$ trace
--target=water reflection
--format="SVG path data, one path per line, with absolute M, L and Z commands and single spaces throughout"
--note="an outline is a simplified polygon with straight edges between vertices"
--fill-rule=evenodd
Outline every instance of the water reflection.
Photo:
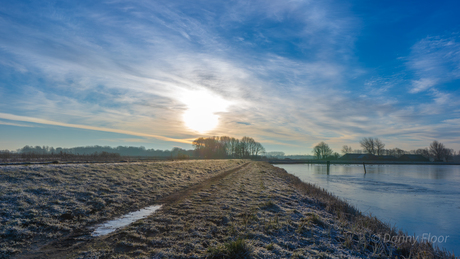
M 121 217 L 104 223 L 96 227 L 91 236 L 100 236 L 109 234 L 136 221 L 146 217 L 152 214 L 157 210 L 161 208 L 161 205 L 153 205 L 134 212 L 129 213 Z
M 450 172 L 449 167 L 450 166 L 443 166 L 441 167 L 433 167 L 429 169 L 431 169 L 429 172 L 429 177 L 432 179 L 447 179 L 447 176 L 448 178 Z M 424 174 L 421 172 L 419 172 L 419 174 Z

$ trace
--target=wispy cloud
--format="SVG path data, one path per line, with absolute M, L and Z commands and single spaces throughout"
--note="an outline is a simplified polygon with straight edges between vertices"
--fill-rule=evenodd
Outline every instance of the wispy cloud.
M 11 29 L 18 31 L 23 35 L 11 34 L 0 43 L 5 51 L 15 56 L 16 60 L 38 75 L 46 75 L 48 86 L 23 87 L 21 94 L 27 94 L 16 108 L 26 113 L 46 114 L 52 117 L 67 120 L 76 116 L 86 119 L 80 122 L 100 123 L 114 126 L 119 117 L 105 116 L 109 110 L 125 111 L 124 117 L 145 115 L 146 109 L 150 109 L 154 118 L 166 113 L 162 120 L 179 120 L 185 108 L 177 96 L 185 90 L 208 89 L 239 103 L 250 112 L 252 108 L 271 101 L 286 98 L 284 89 L 295 89 L 299 92 L 333 80 L 340 80 L 341 65 L 332 60 L 310 61 L 292 60 L 288 57 L 280 56 L 278 52 L 255 53 L 250 48 L 243 52 L 218 31 L 216 24 L 208 25 L 205 21 L 217 13 L 205 13 L 205 17 L 189 17 L 181 11 L 158 3 L 142 2 L 135 4 L 119 2 L 115 6 L 128 15 L 123 20 L 109 11 L 76 9 L 85 21 L 112 33 L 93 35 L 91 29 L 64 16 L 59 16 L 57 25 L 48 24 L 47 29 L 40 32 L 20 23 L 9 24 Z M 343 22 L 337 21 L 335 25 L 325 17 L 328 12 L 315 4 L 315 11 L 309 9 L 311 4 L 306 5 L 289 3 L 285 10 L 281 13 L 275 4 L 262 11 L 257 7 L 266 5 L 261 2 L 255 4 L 252 11 L 276 22 L 288 19 L 288 12 L 295 12 L 296 16 L 291 22 L 299 23 L 305 33 L 293 33 L 291 37 L 308 37 L 310 44 L 314 37 L 311 31 L 322 31 L 338 38 Z M 243 26 L 240 19 L 229 14 L 214 22 L 231 23 L 237 26 Z M 261 32 L 271 39 L 276 32 L 261 28 Z M 307 19 L 296 10 L 300 6 L 308 15 Z M 148 103 L 162 103 L 163 107 L 152 106 Z M 60 32 L 57 36 L 48 32 L 56 29 Z M 23 38 L 35 39 L 25 44 Z M 99 100 L 87 100 L 96 95 Z M 323 47 L 331 48 L 332 42 Z M 132 38 L 134 42 L 128 42 L 127 38 Z M 184 134 L 186 130 L 176 129 Z M 349 35 L 345 30 L 341 35 Z M 234 8 L 240 8 L 239 2 Z M 92 116 L 95 121 L 88 121 Z
M 161 136 L 150 134 L 141 133 L 123 130 L 98 127 L 83 125 L 64 123 L 37 118 L 35 118 L 24 116 L 19 116 L 10 114 L 0 113 L 0 118 L 3 119 L 15 121 L 20 121 L 48 125 L 64 127 L 83 129 L 90 130 L 108 132 L 116 133 L 135 136 L 145 137 L 158 139 L 166 141 L 182 143 L 190 144 L 192 141 L 192 139 L 177 139 Z M 15 124 L 18 126 L 21 124 Z
M 448 83 L 454 80 L 460 79 L 460 42 L 457 34 L 452 34 L 425 38 L 418 42 L 412 47 L 411 54 L 408 58 L 408 67 L 413 70 L 419 79 L 412 81 L 412 88 L 408 91 L 411 93 L 419 93 L 430 89 L 435 99 L 436 103 L 441 104 L 445 104 L 447 93 L 441 93 L 442 84 Z
M 451 34 L 453 35 L 431 36 L 426 38 L 416 43 L 412 48 L 408 63 L 409 67 L 415 71 L 421 78 L 433 78 L 445 81 L 449 81 L 460 77 L 460 42 L 457 34 Z
M 12 122 L 0 121 L 0 125 L 16 126 L 19 127 L 34 127 L 31 125 L 16 123 Z
M 419 80 L 413 80 L 412 83 L 413 88 L 408 92 L 412 93 L 418 93 L 426 90 L 431 88 L 432 87 L 436 85 L 437 80 L 432 78 L 423 78 Z
M 299 150 L 322 140 L 340 145 L 370 135 L 384 136 L 397 143 L 396 133 L 406 137 L 418 131 L 423 132 L 423 140 L 433 136 L 434 121 L 426 116 L 442 113 L 455 99 L 455 95 L 439 87 L 447 81 L 459 78 L 458 64 L 460 47 L 455 37 L 429 37 L 415 44 L 406 60 L 406 66 L 417 75 L 408 79 L 399 75 L 367 78 L 368 70 L 357 62 L 355 43 L 362 25 L 349 6 L 339 1 L 238 1 L 224 2 L 203 0 L 195 2 L 139 1 L 120 1 L 100 2 L 90 5 L 67 3 L 62 7 L 34 3 L 21 8 L 13 3 L 0 7 L 3 12 L 12 14 L 0 21 L 0 65 L 4 68 L 0 90 L 2 95 L 1 112 L 11 120 L 118 133 L 184 143 L 200 135 L 185 126 L 182 117 L 188 108 L 183 93 L 205 91 L 231 105 L 219 111 L 220 124 L 210 135 L 252 136 L 265 141 L 269 145 L 287 145 Z M 413 103 L 410 98 L 393 94 L 398 88 L 407 89 L 411 96 L 424 94 L 430 98 L 429 102 Z M 40 17 L 29 15 L 40 13 Z

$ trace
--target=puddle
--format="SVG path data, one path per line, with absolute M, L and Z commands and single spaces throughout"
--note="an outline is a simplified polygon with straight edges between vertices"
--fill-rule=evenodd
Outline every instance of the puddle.
M 154 205 L 142 209 L 138 211 L 132 212 L 113 220 L 104 223 L 96 227 L 96 228 L 91 235 L 94 236 L 101 236 L 106 235 L 115 231 L 120 228 L 124 227 L 136 221 L 146 217 L 152 214 L 157 210 L 161 208 L 161 205 Z

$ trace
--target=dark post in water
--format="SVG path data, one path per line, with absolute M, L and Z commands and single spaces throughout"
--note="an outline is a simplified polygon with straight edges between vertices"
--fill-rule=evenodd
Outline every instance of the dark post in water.
M 327 161 L 327 173 L 329 176 L 330 168 L 330 161 Z
M 364 173 L 364 174 L 368 173 L 366 171 L 365 163 L 363 161 Z

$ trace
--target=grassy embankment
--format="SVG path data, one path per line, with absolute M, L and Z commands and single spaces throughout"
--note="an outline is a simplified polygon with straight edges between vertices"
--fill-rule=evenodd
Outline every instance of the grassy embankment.
M 204 161 L 115 164 L 90 164 L 58 165 L 4 166 L 0 167 L 0 258 L 8 257 L 25 251 L 29 249 L 36 249 L 47 242 L 58 239 L 72 232 L 84 230 L 88 226 L 126 213 L 154 203 L 161 198 L 200 182 L 225 170 L 236 167 L 245 161 L 239 160 L 218 160 L 211 163 Z
M 141 198 L 150 200 L 144 204 L 161 202 L 165 205 L 156 213 L 125 228 L 106 236 L 96 238 L 84 237 L 84 245 L 66 247 L 63 251 L 56 248 L 67 245 L 62 240 L 41 248 L 42 252 L 56 258 L 64 256 L 71 258 L 203 258 L 240 258 L 244 257 L 265 258 L 334 258 L 338 257 L 357 258 L 393 258 L 397 256 L 415 258 L 454 258 L 447 253 L 433 248 L 429 243 L 385 242 L 382 237 L 387 233 L 393 236 L 402 235 L 393 228 L 372 217 L 365 216 L 346 203 L 322 190 L 303 182 L 283 170 L 262 162 L 252 162 L 241 170 L 224 174 L 214 174 L 214 178 L 188 188 L 186 184 L 180 187 L 172 187 L 183 191 L 169 196 L 157 197 L 144 190 L 145 186 L 141 183 L 136 194 L 115 191 L 112 195 L 120 195 L 117 199 L 125 199 L 129 195 L 132 203 Z M 140 178 L 131 178 L 125 182 L 133 185 L 148 176 L 156 178 L 151 182 L 159 186 L 163 185 L 171 172 L 162 168 L 145 174 Z M 172 168 L 176 168 L 172 175 L 176 178 L 187 170 L 188 162 L 168 164 Z M 225 162 L 209 161 L 202 161 L 208 168 L 220 163 L 222 168 L 230 168 Z M 99 221 L 89 218 L 81 225 L 86 225 Z M 84 206 L 94 200 L 98 195 L 88 197 Z M 122 200 L 119 205 L 124 204 L 128 210 L 133 207 Z M 87 211 L 81 218 L 90 217 L 92 211 Z M 88 177 L 101 177 L 97 171 Z M 103 214 L 107 207 L 93 214 Z M 58 221 L 57 224 L 67 225 L 67 221 Z M 94 186 L 93 193 L 101 187 Z M 107 172 L 103 178 L 111 174 Z M 157 176 L 163 172 L 162 178 Z M 109 170 L 116 170 L 115 166 Z

